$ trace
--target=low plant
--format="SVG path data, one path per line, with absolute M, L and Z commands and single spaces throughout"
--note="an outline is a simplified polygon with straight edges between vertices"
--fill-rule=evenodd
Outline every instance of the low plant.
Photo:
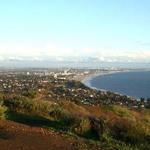
M 45 116 L 49 116 L 49 113 L 52 109 L 53 108 L 52 105 L 45 101 L 35 100 L 31 100 L 27 98 L 23 98 L 17 99 L 18 98 L 14 99 L 9 99 L 4 101 L 4 103 L 8 108 L 11 111 L 24 113 L 32 115 Z
M 0 119 L 4 119 L 5 117 L 5 113 L 7 110 L 8 109 L 4 106 L 2 102 L 0 102 Z
M 57 107 L 55 108 L 51 111 L 49 115 L 51 115 L 49 116 L 55 120 L 59 121 L 65 128 L 69 128 L 70 130 L 76 127 L 77 123 L 78 125 L 80 121 L 80 118 L 76 116 L 71 114 L 71 113 L 64 109 L 60 107 Z

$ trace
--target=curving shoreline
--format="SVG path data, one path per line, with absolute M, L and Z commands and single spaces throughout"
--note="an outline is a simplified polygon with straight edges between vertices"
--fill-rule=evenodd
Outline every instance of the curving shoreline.
M 104 72 L 88 75 L 90 76 L 87 76 L 81 80 L 81 82 L 90 88 L 103 91 L 108 91 L 106 90 L 97 88 L 92 86 L 90 82 L 91 82 L 91 80 L 95 78 L 95 77 L 107 75 L 112 74 L 114 74 L 122 72 L 129 72 L 127 71 L 107 71 L 109 72 Z
M 103 72 L 95 74 L 92 75 L 92 74 L 87 77 L 86 77 L 82 80 L 81 81 L 82 83 L 92 89 L 93 89 L 105 92 L 110 91 L 110 90 L 103 89 L 101 88 L 97 88 L 91 85 L 91 79 L 92 81 L 95 77 L 107 75 L 120 73 L 133 72 L 137 72 L 134 70 L 125 70 L 121 71 L 115 71 Z M 120 93 L 116 91 L 117 92 L 111 91 L 112 93 L 117 94 L 121 96 L 126 95 L 128 97 L 133 98 L 137 100 L 141 99 L 140 98 L 132 96 L 125 94 Z

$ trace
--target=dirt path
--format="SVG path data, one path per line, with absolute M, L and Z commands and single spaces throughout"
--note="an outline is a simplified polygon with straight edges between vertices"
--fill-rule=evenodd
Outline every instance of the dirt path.
M 41 128 L 37 127 L 32 127 L 22 124 L 11 121 L 7 121 L 2 120 L 4 121 L 0 121 L 0 150 L 73 150 L 84 149 L 82 150 L 88 149 L 85 143 L 75 139 L 76 138 L 70 137 L 70 136 L 55 132 L 54 131 Z

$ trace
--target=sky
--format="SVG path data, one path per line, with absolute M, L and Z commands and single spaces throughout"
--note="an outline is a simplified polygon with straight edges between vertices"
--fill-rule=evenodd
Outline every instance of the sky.
M 150 57 L 150 1 L 148 0 L 75 0 L 0 0 L 0 61 L 13 60 L 19 61 L 26 60 L 33 60 L 37 61 L 50 60 L 59 60 L 57 61 L 69 60 L 84 61 L 121 62 L 133 62 L 150 63 Z

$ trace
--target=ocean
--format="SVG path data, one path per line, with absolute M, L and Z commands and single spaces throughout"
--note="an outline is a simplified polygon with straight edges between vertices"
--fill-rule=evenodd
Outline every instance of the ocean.
M 146 98 L 150 98 L 150 71 L 136 71 L 134 72 L 122 72 L 110 74 L 96 76 L 88 79 L 84 81 L 85 84 L 90 87 L 98 89 L 102 89 L 108 91 L 110 91 L 118 93 L 125 95 L 131 96 L 137 98 L 142 98 L 140 97 Z

